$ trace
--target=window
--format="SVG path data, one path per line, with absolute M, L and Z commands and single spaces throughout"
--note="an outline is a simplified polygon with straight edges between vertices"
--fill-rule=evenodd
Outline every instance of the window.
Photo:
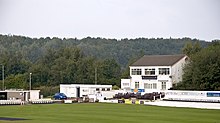
M 161 82 L 162 86 L 162 90 L 166 90 L 166 82 Z
M 153 83 L 153 89 L 157 89 L 157 83 Z
M 102 88 L 102 91 L 105 91 L 105 88 Z
M 141 74 L 141 69 L 132 69 L 132 73 L 130 74 L 135 75 L 141 75 L 142 73 Z
M 96 87 L 96 91 L 99 91 L 101 89 L 97 88 Z
M 169 68 L 159 68 L 159 75 L 169 75 L 170 73 Z
M 123 83 L 123 86 L 129 86 L 129 83 Z
M 157 83 L 153 83 L 149 84 L 148 83 L 144 83 L 144 88 L 147 89 L 157 89 Z
M 146 89 L 150 89 L 150 84 L 146 83 L 144 83 L 144 88 Z
M 82 91 L 84 92 L 88 92 L 88 90 L 83 89 Z
M 155 75 L 155 69 L 154 68 L 152 69 L 145 69 L 145 75 Z
M 152 89 L 152 84 L 148 84 L 150 85 L 150 89 Z
M 110 91 L 110 88 L 107 88 L 107 91 Z
M 139 87 L 139 82 L 135 82 L 135 88 L 138 89 Z

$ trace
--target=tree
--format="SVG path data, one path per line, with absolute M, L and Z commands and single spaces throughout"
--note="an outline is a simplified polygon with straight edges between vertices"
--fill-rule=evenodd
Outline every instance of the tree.
M 176 89 L 180 89 L 199 90 L 220 90 L 220 46 L 220 42 L 213 42 L 213 44 L 206 48 L 205 48 L 191 56 L 191 61 L 186 67 L 184 70 L 183 81 L 178 85 L 177 85 Z
M 122 72 L 121 69 L 127 72 L 123 72 L 123 78 L 129 77 L 129 66 L 132 62 L 131 58 L 139 58 L 140 54 L 153 55 L 162 54 L 177 54 L 181 52 L 180 50 L 187 41 L 193 42 L 192 49 L 198 49 L 199 45 L 205 47 L 211 42 L 199 41 L 198 46 L 195 42 L 199 40 L 189 39 L 191 38 L 173 39 L 153 38 L 149 39 L 145 38 L 128 39 L 126 38 L 121 40 L 100 38 L 93 38 L 89 37 L 84 39 L 68 38 L 61 39 L 57 38 L 32 38 L 21 36 L 0 35 L 0 64 L 3 64 L 5 68 L 5 80 L 13 80 L 13 84 L 8 81 L 9 86 L 7 87 L 18 88 L 23 87 L 11 78 L 15 78 L 19 82 L 23 81 L 21 75 L 28 77 L 29 73 L 32 72 L 32 87 L 34 88 L 42 86 L 47 90 L 51 90 L 46 87 L 57 87 L 61 83 L 95 83 L 95 70 L 97 70 L 98 80 L 98 84 L 105 84 L 120 85 L 120 76 Z M 199 50 L 195 50 L 196 53 Z M 26 82 L 29 80 L 23 80 Z M 1 71 L 0 75 L 2 75 Z
M 125 69 L 122 71 L 121 78 L 126 78 L 124 79 L 129 78 L 130 78 L 130 70 L 129 66 L 133 64 L 133 63 L 139 59 L 144 56 L 143 52 L 142 50 L 139 54 L 139 55 L 131 57 L 129 61 L 128 60 L 128 64 L 127 64 Z
M 194 54 L 200 51 L 202 48 L 199 42 L 198 41 L 193 44 L 192 42 L 187 42 L 182 50 L 183 53 L 190 57 Z
M 105 60 L 101 62 L 99 67 L 98 68 L 98 73 L 99 83 L 102 82 L 100 83 L 107 84 L 118 85 L 119 87 L 120 83 L 120 74 L 121 70 L 120 67 L 117 62 L 113 59 L 105 59 Z
M 18 74 L 16 75 L 11 75 L 7 77 L 5 81 L 5 85 L 6 89 L 27 89 L 28 87 L 28 81 L 27 83 L 28 79 L 28 75 L 26 74 Z

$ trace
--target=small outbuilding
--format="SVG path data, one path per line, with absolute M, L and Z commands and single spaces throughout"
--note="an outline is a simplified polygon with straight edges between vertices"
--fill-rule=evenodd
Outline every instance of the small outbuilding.
M 40 90 L 6 90 L 4 91 L 0 91 L 0 100 L 19 100 L 19 99 L 23 101 L 35 100 L 39 99 Z
M 64 93 L 67 97 L 71 98 L 74 97 L 82 97 L 88 95 L 86 96 L 90 95 L 93 95 L 99 93 L 105 92 L 107 91 L 111 91 L 112 89 L 112 85 L 95 85 L 79 84 L 60 84 L 60 93 Z

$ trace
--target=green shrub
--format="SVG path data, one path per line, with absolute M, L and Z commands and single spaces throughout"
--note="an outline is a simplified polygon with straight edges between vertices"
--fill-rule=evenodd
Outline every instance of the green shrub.
M 55 93 L 59 92 L 59 86 L 52 86 L 54 87 L 48 86 L 41 86 L 37 88 L 34 88 L 40 90 L 40 94 L 44 96 L 45 97 L 52 97 Z
M 115 85 L 111 88 L 114 90 L 119 90 L 119 87 L 116 85 Z

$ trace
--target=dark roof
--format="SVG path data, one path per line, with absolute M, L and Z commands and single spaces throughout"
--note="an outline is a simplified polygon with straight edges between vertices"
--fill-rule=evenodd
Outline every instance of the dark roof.
M 173 65 L 181 59 L 187 55 L 181 54 L 177 55 L 146 55 L 141 58 L 135 62 L 131 65 L 129 66 L 171 66 Z

